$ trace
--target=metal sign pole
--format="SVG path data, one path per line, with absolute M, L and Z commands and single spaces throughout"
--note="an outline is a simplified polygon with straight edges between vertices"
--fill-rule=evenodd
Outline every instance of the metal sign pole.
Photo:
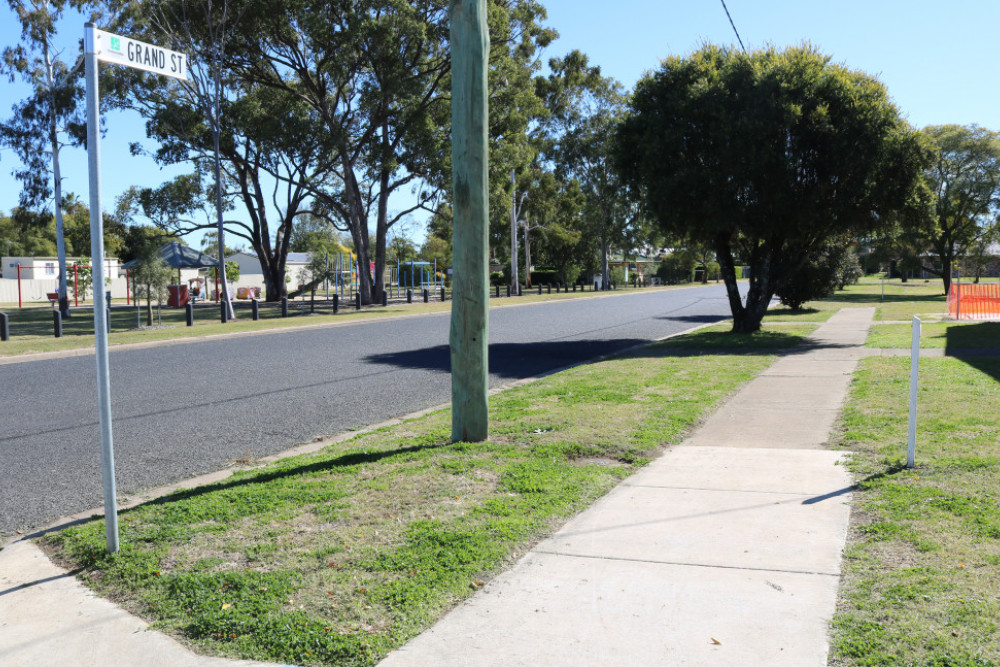
M 107 548 L 109 553 L 117 553 L 119 544 L 114 456 L 110 392 L 110 380 L 108 356 L 107 325 L 105 314 L 104 266 L 102 261 L 93 262 L 95 346 L 96 350 L 99 416 Z M 103 224 L 102 219 L 100 149 L 99 143 L 98 64 L 94 24 L 88 22 L 85 26 L 85 65 L 87 116 L 91 241 L 91 256 L 97 258 L 104 257 Z
M 102 210 L 99 122 L 98 60 L 102 60 L 185 80 L 187 60 L 184 54 L 157 47 L 124 37 L 98 30 L 93 23 L 86 23 L 84 44 L 87 116 L 89 184 L 91 235 L 92 276 L 94 288 L 94 313 L 99 415 L 107 544 L 108 553 L 116 553 L 119 547 L 114 456 L 110 394 L 110 378 L 108 356 L 104 253 Z
M 911 365 L 909 406 L 908 423 L 907 468 L 913 468 L 915 464 L 915 450 L 919 370 L 920 339 L 921 333 L 921 320 L 914 315 L 912 322 Z

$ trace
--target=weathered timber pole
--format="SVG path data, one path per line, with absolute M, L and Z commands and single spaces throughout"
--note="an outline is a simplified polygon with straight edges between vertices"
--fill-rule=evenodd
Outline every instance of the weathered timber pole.
M 487 67 L 489 52 L 486 0 L 452 0 L 450 6 L 452 62 L 452 129 L 454 228 L 453 236 L 454 280 L 450 335 L 452 386 L 452 441 L 485 441 L 488 436 L 488 407 L 487 403 L 488 369 L 488 224 Z

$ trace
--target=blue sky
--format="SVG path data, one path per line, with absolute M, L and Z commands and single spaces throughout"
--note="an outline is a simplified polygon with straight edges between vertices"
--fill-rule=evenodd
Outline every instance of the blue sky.
M 878 76 L 905 117 L 915 126 L 951 123 L 980 125 L 1000 131 L 1000 70 L 996 50 L 996 30 L 1000 22 L 1000 2 L 983 0 L 954 0 L 946 3 L 927 0 L 847 0 L 820 2 L 805 0 L 725 0 L 746 48 L 751 49 L 770 44 L 780 47 L 808 41 L 846 66 Z M 736 39 L 720 0 L 621 0 L 611 3 L 588 0 L 542 0 L 549 13 L 548 23 L 562 35 L 547 51 L 544 58 L 561 55 L 575 48 L 588 54 L 591 62 L 629 87 L 667 55 L 686 55 L 706 42 L 734 44 Z M 128 155 L 128 143 L 144 137 L 142 123 L 137 118 L 119 114 L 105 118 L 108 132 L 102 143 L 104 207 L 110 210 L 116 196 L 131 185 L 157 185 L 171 176 L 149 160 Z M 86 156 L 82 150 L 68 150 L 63 167 L 65 189 L 86 199 L 88 190 Z M 10 174 L 16 160 L 9 151 L 0 152 L 0 210 L 7 211 L 16 203 L 20 187 Z M 0 44 L 7 45 L 19 40 L 20 31 L 5 2 L 0 10 Z M 24 94 L 22 86 L 0 80 L 0 118 L 9 116 L 9 104 Z M 67 48 L 83 35 L 83 19 L 66 27 Z

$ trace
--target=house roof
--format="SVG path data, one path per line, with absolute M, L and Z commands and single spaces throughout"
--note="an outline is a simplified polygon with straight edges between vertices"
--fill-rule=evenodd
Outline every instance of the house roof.
M 174 241 L 165 244 L 157 251 L 157 255 L 169 266 L 176 269 L 189 268 L 212 267 L 219 265 L 217 259 Z M 140 260 L 134 259 L 121 265 L 126 268 L 132 268 Z

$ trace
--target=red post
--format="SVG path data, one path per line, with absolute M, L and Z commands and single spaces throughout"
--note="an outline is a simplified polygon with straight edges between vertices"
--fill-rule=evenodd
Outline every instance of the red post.
M 21 266 L 18 262 L 17 266 L 18 280 L 19 309 L 23 308 L 22 307 L 22 301 L 21 278 Z
M 130 294 L 129 273 L 129 269 L 126 269 L 126 293 L 127 305 L 130 305 Z
M 74 271 L 74 305 L 79 307 L 78 298 L 78 265 L 74 263 L 73 267 Z

